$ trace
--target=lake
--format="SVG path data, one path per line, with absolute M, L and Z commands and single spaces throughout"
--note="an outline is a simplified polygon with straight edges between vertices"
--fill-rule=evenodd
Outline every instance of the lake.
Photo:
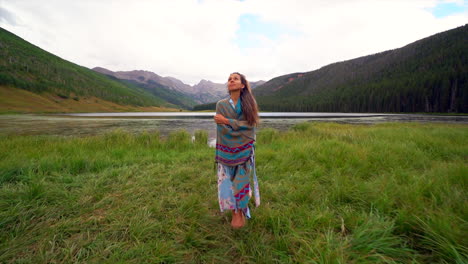
M 166 136 L 172 131 L 184 129 L 193 134 L 195 130 L 204 130 L 208 131 L 210 142 L 215 138 L 215 124 L 213 120 L 214 112 L 134 112 L 130 113 L 94 113 L 60 114 L 32 114 L 10 115 L 0 115 L 0 133 L 4 134 L 27 135 L 45 135 L 78 136 L 94 135 L 109 132 L 116 129 L 120 129 L 133 133 L 159 131 L 162 136 Z M 429 115 L 421 114 L 390 114 L 368 113 L 298 113 L 260 112 L 261 122 L 259 128 L 273 128 L 281 131 L 285 131 L 297 123 L 306 122 L 330 122 L 358 124 L 372 124 L 386 122 L 435 122 L 468 124 L 468 116 Z

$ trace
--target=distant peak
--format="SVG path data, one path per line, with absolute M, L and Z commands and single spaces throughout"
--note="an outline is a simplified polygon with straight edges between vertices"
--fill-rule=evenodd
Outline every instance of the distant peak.
M 209 83 L 213 83 L 211 81 L 203 79 L 201 79 L 199 83 L 200 84 Z
M 114 72 L 102 67 L 96 67 L 92 68 L 93 71 L 98 72 L 103 74 L 112 75 Z
M 108 69 L 101 67 L 95 67 L 91 69 L 94 70 L 103 70 L 110 71 Z

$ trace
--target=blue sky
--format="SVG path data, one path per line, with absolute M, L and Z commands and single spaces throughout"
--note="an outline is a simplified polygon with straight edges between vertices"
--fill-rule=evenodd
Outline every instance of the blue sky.
M 261 47 L 262 43 L 261 39 L 267 39 L 270 41 L 278 41 L 281 36 L 289 35 L 290 36 L 296 36 L 300 35 L 300 33 L 291 28 L 289 28 L 276 22 L 270 22 L 263 20 L 259 15 L 251 14 L 243 14 L 238 18 L 239 28 L 236 34 L 236 43 L 240 49 L 244 51 L 250 48 L 257 48 Z
M 442 18 L 451 15 L 459 13 L 467 12 L 468 10 L 468 1 L 463 1 L 463 4 L 458 3 L 454 2 L 439 3 L 438 5 L 433 8 L 430 9 L 431 13 L 437 18 Z
M 236 33 L 236 37 L 235 41 L 237 45 L 242 51 L 246 51 L 247 49 L 258 48 L 262 46 L 261 39 L 267 39 L 271 41 L 278 41 L 281 36 L 287 35 L 296 37 L 300 35 L 298 31 L 278 23 L 270 21 L 266 21 L 258 15 L 248 13 L 240 16 L 238 20 L 239 28 Z M 457 2 L 440 2 L 435 7 L 427 9 L 437 18 L 443 18 L 451 15 L 464 13 L 468 12 L 468 1 L 463 1 L 463 3 Z M 246 0 L 237 0 L 242 2 Z

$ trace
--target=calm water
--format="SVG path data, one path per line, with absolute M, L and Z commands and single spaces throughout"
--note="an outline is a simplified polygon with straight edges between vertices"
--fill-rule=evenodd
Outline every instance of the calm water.
M 183 113 L 96 113 L 57 115 L 0 115 L 0 133 L 5 134 L 30 135 L 45 135 L 80 136 L 102 134 L 116 129 L 120 129 L 134 133 L 145 131 L 159 131 L 162 136 L 166 136 L 172 131 L 184 129 L 193 134 L 195 130 L 207 130 L 211 141 L 215 136 L 215 125 L 212 118 L 214 113 L 181 112 Z M 361 124 L 372 124 L 384 122 L 435 122 L 468 124 L 468 116 L 445 116 L 402 114 L 368 114 L 346 113 L 261 113 L 261 124 L 258 129 L 273 128 L 283 131 L 298 123 L 305 122 L 331 122 Z

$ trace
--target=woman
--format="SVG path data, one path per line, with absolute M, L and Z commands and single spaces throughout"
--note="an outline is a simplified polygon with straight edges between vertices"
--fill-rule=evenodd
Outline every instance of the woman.
M 256 207 L 260 205 L 259 189 L 255 171 L 254 146 L 255 138 L 255 128 L 259 121 L 257 105 L 249 84 L 244 75 L 236 72 L 231 74 L 228 79 L 228 85 L 229 98 L 218 101 L 216 107 L 216 114 L 214 118 L 217 125 L 217 135 L 216 154 L 218 185 L 218 196 L 221 211 L 232 210 L 232 217 L 231 226 L 234 228 L 240 228 L 244 226 L 247 218 L 250 218 L 250 213 L 248 205 L 249 200 L 252 194 L 250 177 L 253 175 L 253 181 Z

